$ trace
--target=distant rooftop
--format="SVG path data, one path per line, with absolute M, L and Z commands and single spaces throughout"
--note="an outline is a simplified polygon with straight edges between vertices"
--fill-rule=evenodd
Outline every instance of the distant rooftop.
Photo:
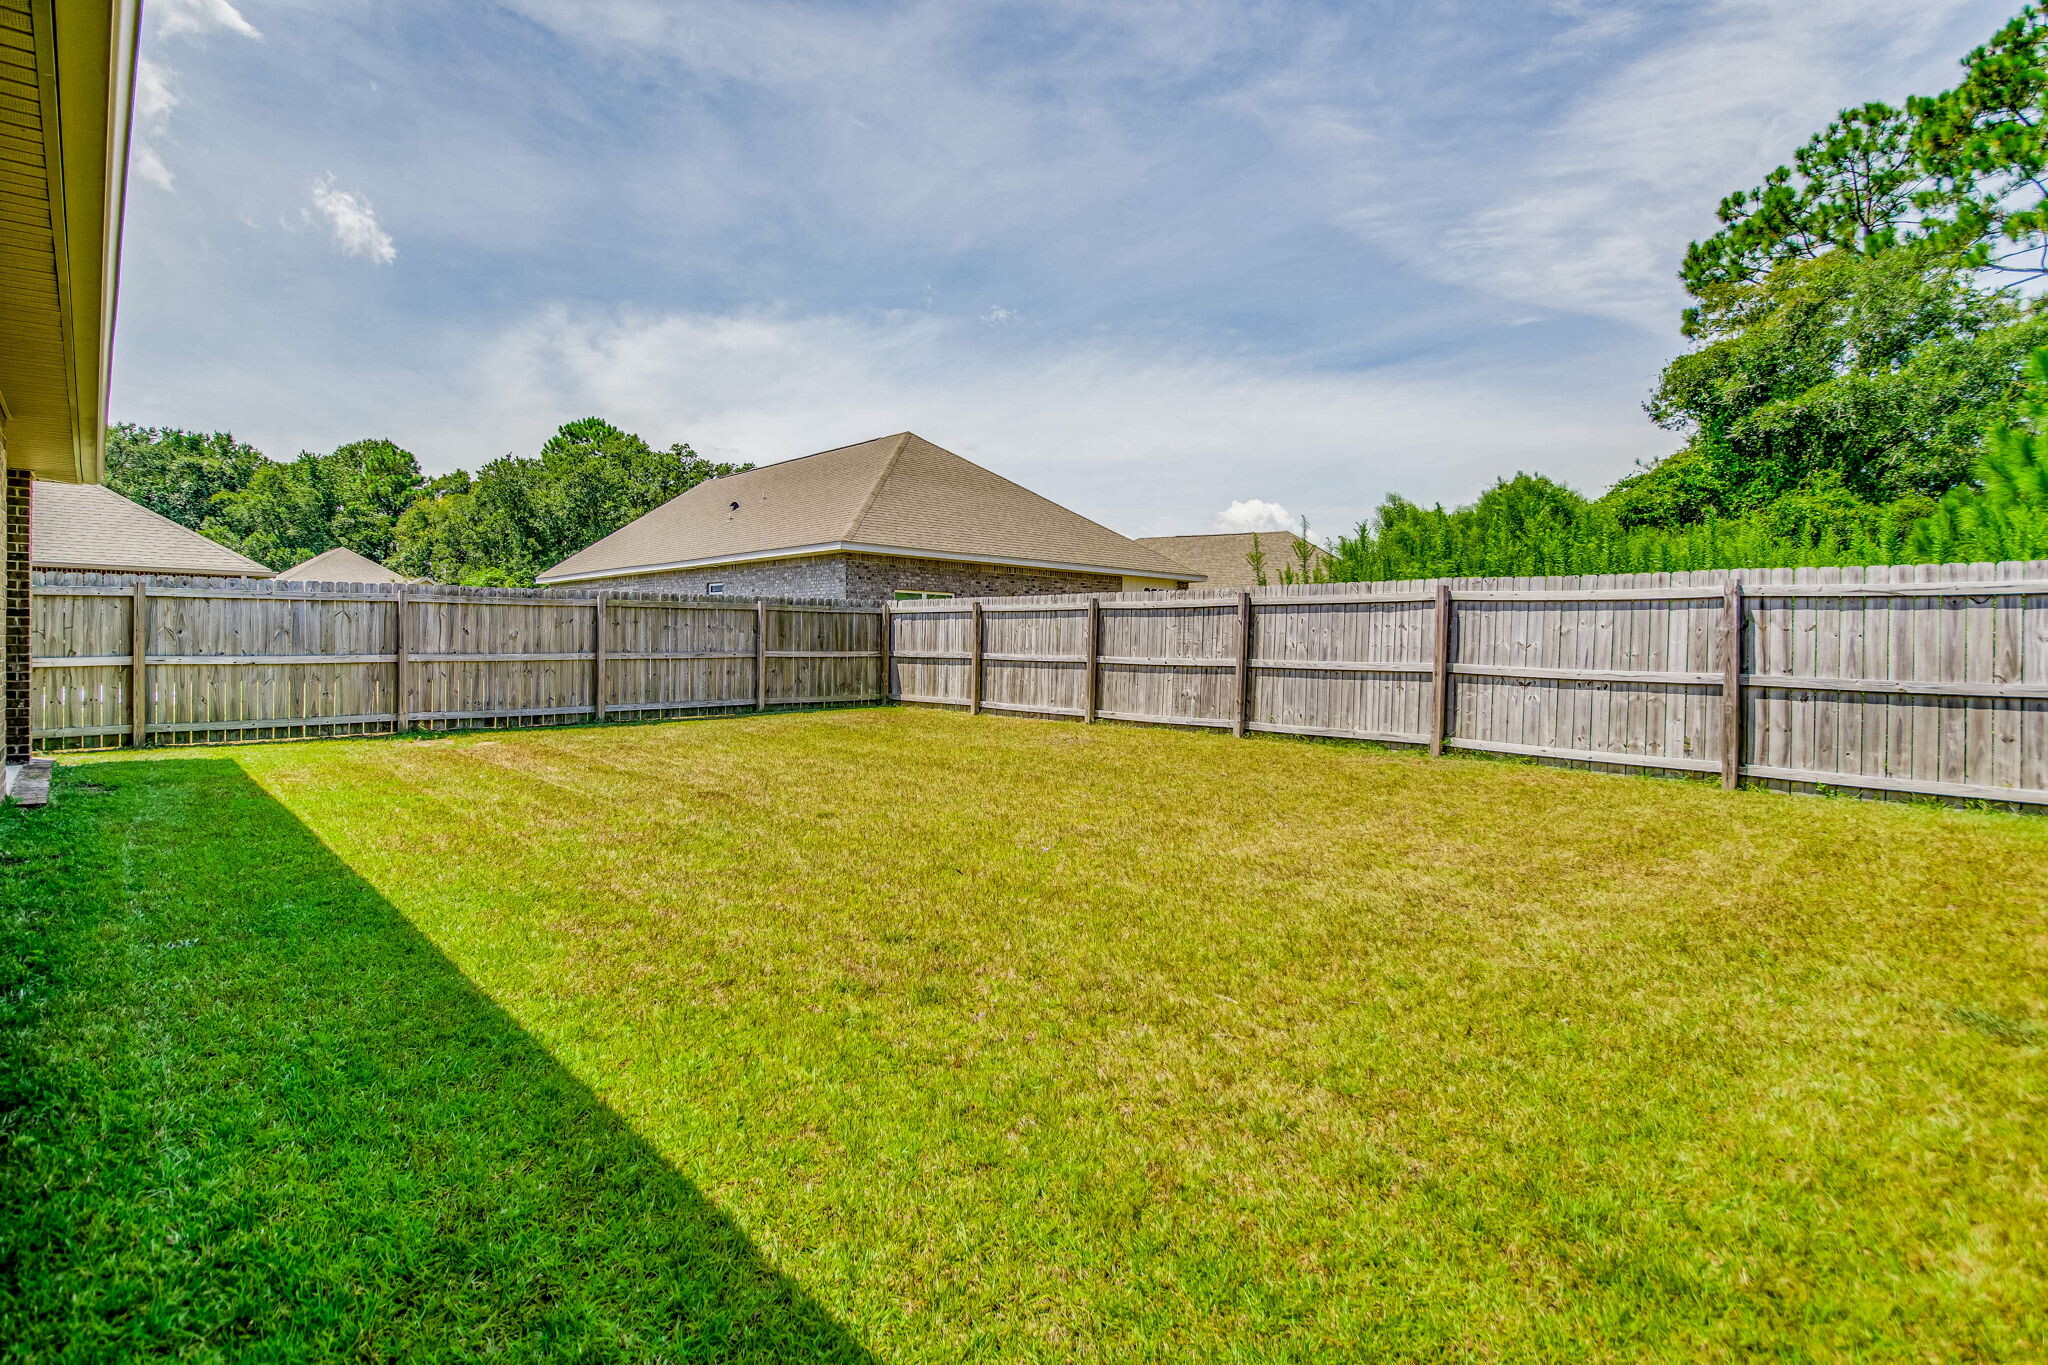
M 33 568 L 189 575 L 272 577 L 272 570 L 101 485 L 37 480 L 32 489 L 30 555 Z
M 337 546 L 276 574 L 278 581 L 358 583 L 401 583 L 414 581 L 353 550 Z
M 1262 568 L 1267 585 L 1276 586 L 1283 582 L 1283 569 L 1300 575 L 1303 566 L 1296 547 L 1308 546 L 1311 570 L 1331 559 L 1327 552 L 1290 531 L 1139 537 L 1139 543 L 1205 577 L 1204 587 L 1241 588 L 1259 586 L 1249 558 L 1256 548 L 1263 556 Z
M 754 559 L 841 551 L 1033 566 L 1180 580 L 1198 577 L 1178 563 L 945 449 L 906 432 L 706 481 L 540 574 L 538 582 L 555 583 Z

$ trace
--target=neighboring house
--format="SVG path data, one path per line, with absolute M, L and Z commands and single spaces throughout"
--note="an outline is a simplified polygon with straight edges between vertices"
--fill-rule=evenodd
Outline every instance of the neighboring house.
M 867 599 L 1084 593 L 1188 586 L 1202 575 L 911 433 L 901 433 L 704 482 L 537 576 L 540 584 L 603 584 L 688 593 Z
M 99 484 L 38 481 L 34 491 L 34 514 L 29 558 L 34 569 L 177 575 L 216 575 L 226 577 L 272 577 L 272 570 Z
M 1334 560 L 1329 553 L 1293 533 L 1281 531 L 1139 538 L 1139 543 L 1205 576 L 1202 587 L 1239 589 L 1257 586 L 1277 586 L 1289 580 L 1304 581 L 1303 549 L 1307 551 L 1307 581 L 1316 581 Z M 1263 556 L 1255 568 L 1253 554 Z
M 277 580 L 283 582 L 407 583 L 418 581 L 393 571 L 371 559 L 345 547 L 336 547 L 277 573 Z
M 0 621 L 0 753 L 11 776 L 30 755 L 30 528 L 34 490 L 64 483 L 96 483 L 104 477 L 108 348 L 111 339 L 138 16 L 138 0 L 34 0 L 5 4 L 0 42 L 6 96 L 0 106 L 0 334 L 0 447 L 4 447 L 5 480 L 0 486 Z

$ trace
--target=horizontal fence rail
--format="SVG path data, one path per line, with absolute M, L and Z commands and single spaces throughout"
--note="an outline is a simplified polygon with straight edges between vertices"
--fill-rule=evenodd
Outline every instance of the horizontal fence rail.
M 1228 595 L 1188 592 L 897 603 L 891 613 L 889 688 L 891 699 L 1033 714 L 1367 740 L 1518 755 L 1596 766 L 1718 775 L 1724 785 L 1822 786 L 2048 805 L 2048 562 L 1293 586 Z
M 479 725 L 543 723 L 883 701 L 883 609 L 877 604 L 552 590 L 461 589 L 437 585 L 313 584 L 44 572 L 33 575 L 31 730 L 43 749 L 206 742 Z

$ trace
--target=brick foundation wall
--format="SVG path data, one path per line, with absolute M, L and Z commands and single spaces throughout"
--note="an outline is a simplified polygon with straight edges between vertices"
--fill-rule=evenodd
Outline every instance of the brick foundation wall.
M 0 527 L 4 527 L 4 569 L 0 569 L 0 744 L 6 764 L 24 763 L 30 754 L 30 632 L 31 621 L 29 538 L 33 480 L 29 470 L 6 469 L 4 491 L 0 497 Z
M 899 589 L 978 597 L 1117 592 L 1123 587 L 1122 576 L 904 557 L 859 554 L 846 556 L 846 596 L 865 599 L 887 599 Z

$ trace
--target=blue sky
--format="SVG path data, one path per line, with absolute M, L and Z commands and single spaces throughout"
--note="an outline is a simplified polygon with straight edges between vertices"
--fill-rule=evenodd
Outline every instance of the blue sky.
M 438 471 L 535 449 L 559 422 L 590 414 L 715 456 L 769 462 L 909 428 L 1130 534 L 1194 533 L 1307 514 L 1319 535 L 1349 531 L 1388 492 L 1456 502 L 1523 468 L 1595 491 L 1676 443 L 1640 412 L 1660 366 L 1678 350 L 1676 265 L 1724 192 L 1752 184 L 1841 105 L 1939 89 L 2017 0 L 1494 0 L 1490 3 L 811 3 L 806 0 L 148 0 L 113 396 L 116 419 L 232 431 L 276 456 L 388 435 Z

